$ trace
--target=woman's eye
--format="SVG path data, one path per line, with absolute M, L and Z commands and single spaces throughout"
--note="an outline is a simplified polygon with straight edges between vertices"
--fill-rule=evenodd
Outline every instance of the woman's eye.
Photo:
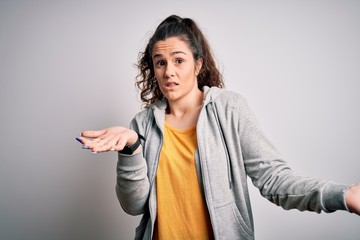
M 165 64 L 165 62 L 161 60 L 159 61 L 157 61 L 156 64 L 158 66 L 164 66 Z
M 183 61 L 183 59 L 177 59 L 176 62 L 177 64 L 181 64 Z

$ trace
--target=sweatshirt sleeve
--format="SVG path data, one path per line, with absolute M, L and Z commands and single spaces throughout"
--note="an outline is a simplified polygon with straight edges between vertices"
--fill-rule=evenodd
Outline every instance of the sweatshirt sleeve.
M 277 205 L 287 210 L 296 208 L 301 211 L 314 211 L 318 213 L 322 211 L 327 212 L 332 212 L 338 210 L 348 210 L 345 203 L 345 193 L 348 186 L 337 184 L 333 182 L 296 175 L 282 158 L 271 142 L 267 139 L 255 117 L 244 98 L 240 96 L 240 99 L 238 104 L 240 140 L 246 170 L 253 183 L 259 190 L 262 196 Z
M 138 215 L 143 214 L 145 206 L 146 205 L 150 189 L 149 179 L 147 173 L 147 165 L 142 152 L 133 155 L 129 155 L 118 153 L 118 159 L 116 171 L 117 175 L 116 188 L 116 193 L 120 203 L 125 212 L 131 215 Z M 130 123 L 130 128 L 131 128 L 138 132 L 141 131 L 141 126 L 136 125 L 136 118 Z

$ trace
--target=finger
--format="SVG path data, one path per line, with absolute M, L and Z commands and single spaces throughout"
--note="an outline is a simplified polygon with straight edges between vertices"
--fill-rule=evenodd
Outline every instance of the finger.
M 102 136 L 96 138 L 90 139 L 92 138 L 87 138 L 81 137 L 77 138 L 78 141 L 83 143 L 83 145 L 89 147 L 87 148 L 92 148 L 104 145 L 108 140 L 106 139 L 110 138 L 105 135 L 100 135 Z
M 127 139 L 126 138 L 123 138 L 119 139 L 117 143 L 114 147 L 116 151 L 120 151 L 123 150 L 127 142 Z
M 111 138 L 106 138 L 102 139 L 97 142 L 93 144 L 92 149 L 94 151 L 98 152 L 115 151 L 116 149 L 115 145 L 116 147 L 118 140 L 118 138 L 117 137 L 113 137 Z
M 91 140 L 87 140 L 86 138 L 81 137 L 77 137 L 76 140 L 82 144 L 83 144 L 82 148 L 85 149 L 90 149 L 89 145 L 88 147 L 89 143 L 91 143 Z
M 116 136 L 112 138 L 103 139 L 97 146 L 93 148 L 93 151 L 99 152 L 114 151 L 121 151 L 125 146 L 127 142 L 128 141 L 126 136 L 124 135 L 122 135 L 119 139 L 119 136 Z
M 86 137 L 77 137 L 76 140 L 83 144 L 83 146 L 91 147 L 93 145 L 94 141 L 95 140 L 84 138 Z
M 117 147 L 119 140 L 119 138 L 117 137 L 112 138 L 109 142 L 109 144 L 110 148 L 109 151 L 118 151 Z
M 91 142 L 91 140 L 89 140 L 83 137 L 76 137 L 75 139 L 80 143 L 84 145 L 88 145 L 89 142 Z
M 83 131 L 80 135 L 84 137 L 92 138 L 96 138 L 106 133 L 107 129 L 102 129 L 100 130 L 89 130 Z
M 95 139 L 89 139 L 83 140 L 84 142 L 84 146 L 88 147 L 88 148 L 93 150 L 96 151 L 103 146 L 107 144 L 108 140 L 105 138 L 97 138 Z

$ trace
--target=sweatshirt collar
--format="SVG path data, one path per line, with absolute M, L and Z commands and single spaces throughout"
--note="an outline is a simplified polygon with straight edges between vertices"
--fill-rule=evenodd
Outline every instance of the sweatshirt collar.
M 204 86 L 203 88 L 204 96 L 204 100 L 203 98 L 204 103 L 203 105 L 205 106 L 215 100 L 215 98 L 225 89 L 223 89 L 216 87 L 212 87 Z M 162 99 L 157 101 L 149 107 L 152 109 L 165 110 L 167 106 L 167 100 L 164 96 Z

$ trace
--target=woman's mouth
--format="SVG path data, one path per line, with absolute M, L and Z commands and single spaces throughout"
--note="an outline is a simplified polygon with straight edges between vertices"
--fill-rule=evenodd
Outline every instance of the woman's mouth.
M 165 88 L 167 89 L 171 89 L 179 85 L 179 83 L 175 82 L 168 82 L 165 84 Z

